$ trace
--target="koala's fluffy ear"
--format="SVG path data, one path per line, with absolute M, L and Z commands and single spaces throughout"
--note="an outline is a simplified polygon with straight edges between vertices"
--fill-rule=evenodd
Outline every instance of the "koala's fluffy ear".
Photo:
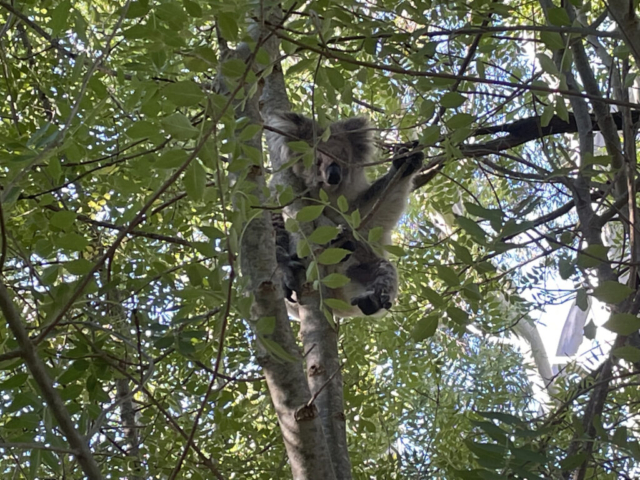
M 305 140 L 309 141 L 313 139 L 313 131 L 316 123 L 310 119 L 297 113 L 291 112 L 278 112 L 269 116 L 267 120 L 268 125 L 290 136 L 287 140 Z
M 363 117 L 355 117 L 336 122 L 330 126 L 333 135 L 346 137 L 351 147 L 353 155 L 353 161 L 356 163 L 365 163 L 371 157 L 373 150 L 373 141 L 372 128 L 368 119 Z

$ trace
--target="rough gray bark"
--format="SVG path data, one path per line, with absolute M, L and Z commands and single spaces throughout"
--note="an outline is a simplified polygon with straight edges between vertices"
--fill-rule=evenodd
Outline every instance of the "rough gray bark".
M 300 334 L 305 354 L 307 380 L 322 422 L 324 437 L 329 450 L 330 460 L 337 479 L 350 480 L 352 477 L 346 437 L 346 420 L 344 409 L 343 379 L 339 369 L 338 334 L 323 314 L 318 293 L 307 288 L 299 309 L 301 326 Z M 271 113 L 278 111 L 289 111 L 291 107 L 288 99 L 284 77 L 280 62 L 279 41 L 276 36 L 272 36 L 266 41 L 264 46 L 271 56 L 273 67 L 271 74 L 265 78 L 260 104 L 263 117 L 268 118 Z M 272 132 L 266 132 L 266 140 L 270 150 L 271 162 L 275 172 L 272 184 L 291 186 L 296 196 L 301 195 L 305 188 L 301 181 L 291 173 L 290 169 L 281 169 L 284 159 L 279 158 L 277 151 L 271 147 L 275 136 Z M 287 214 L 293 218 L 306 203 L 298 200 L 286 207 Z M 268 24 L 277 26 L 281 21 L 281 12 L 277 12 L 269 18 Z M 313 231 L 314 224 L 306 224 L 309 232 Z
M 346 475 L 336 475 L 323 430 L 302 363 L 303 359 L 293 333 L 286 309 L 275 254 L 275 239 L 270 212 L 264 211 L 247 225 L 241 243 L 241 268 L 243 276 L 248 281 L 247 290 L 255 296 L 252 308 L 252 324 L 257 337 L 257 358 L 263 369 L 269 390 L 279 422 L 294 479 L 308 479 L 329 480 L 337 478 L 350 478 L 350 472 Z M 279 43 L 262 25 L 256 25 L 251 33 L 254 40 L 268 51 L 273 61 L 273 70 L 264 79 L 260 105 L 264 111 L 290 110 L 279 58 Z M 256 185 L 254 192 L 263 202 L 262 193 L 266 185 L 263 168 L 254 167 L 246 179 Z M 249 117 L 255 123 L 261 123 L 257 97 L 247 101 L 241 115 Z M 283 349 L 287 356 L 296 360 L 284 361 L 276 356 L 265 347 L 265 341 L 273 342 Z M 239 47 L 235 53 L 249 63 L 252 59 L 252 48 L 245 44 Z M 274 319 L 273 329 L 266 333 L 259 330 L 260 319 Z M 250 143 L 257 148 L 261 148 L 260 137 L 255 137 Z M 295 183 L 293 177 L 282 171 L 281 178 Z M 279 15 L 273 15 L 271 21 L 279 22 Z
M 330 456 L 338 479 L 351 479 L 351 466 L 346 439 L 346 421 L 344 409 L 343 381 L 338 349 L 338 333 L 325 317 L 321 310 L 317 291 L 309 295 L 303 294 L 300 300 L 300 336 L 304 346 L 308 382 L 312 393 L 316 396 L 315 403 L 319 411 L 324 433 L 327 440 Z
M 320 480 L 336 478 L 333 471 L 322 429 L 315 406 L 306 407 L 311 395 L 302 366 L 302 358 L 290 324 L 278 275 L 272 275 L 277 268 L 275 255 L 273 231 L 269 214 L 265 212 L 247 226 L 241 247 L 242 255 L 242 273 L 250 279 L 249 291 L 253 293 L 252 320 L 255 326 L 258 319 L 275 318 L 275 326 L 270 334 L 264 335 L 267 339 L 276 343 L 289 355 L 294 358 L 295 362 L 287 362 L 276 358 L 263 347 L 258 339 L 258 360 L 263 368 L 272 401 L 277 415 L 294 479 L 316 479 Z M 264 184 L 264 178 L 260 175 L 254 181 Z
M 69 444 L 75 452 L 76 457 L 87 478 L 91 480 L 101 480 L 103 477 L 86 440 L 78 431 L 63 402 L 55 388 L 44 364 L 38 355 L 35 347 L 31 341 L 8 291 L 3 283 L 0 283 L 0 308 L 22 352 L 22 356 L 33 378 L 57 421 Z

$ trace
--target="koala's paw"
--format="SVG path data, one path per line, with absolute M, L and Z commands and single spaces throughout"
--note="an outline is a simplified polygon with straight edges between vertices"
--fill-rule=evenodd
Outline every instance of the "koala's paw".
M 418 152 L 408 153 L 401 157 L 394 160 L 393 164 L 396 169 L 400 169 L 403 165 L 407 165 L 401 177 L 406 177 L 415 173 L 422 167 L 424 158 L 424 153 L 420 151 L 416 151 Z
M 370 291 L 355 297 L 351 300 L 351 304 L 355 306 L 357 305 L 364 315 L 372 315 L 382 309 L 390 309 L 392 305 L 390 296 L 388 294 L 379 292 Z

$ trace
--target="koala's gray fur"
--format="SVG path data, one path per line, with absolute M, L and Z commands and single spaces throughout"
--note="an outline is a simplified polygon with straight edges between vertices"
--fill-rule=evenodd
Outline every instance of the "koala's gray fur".
M 320 189 L 324 190 L 333 206 L 337 206 L 338 197 L 345 196 L 349 205 L 349 214 L 359 208 L 361 217 L 367 221 L 357 230 L 362 238 L 367 238 L 368 231 L 376 227 L 382 227 L 381 244 L 391 244 L 391 232 L 403 214 L 413 183 L 413 178 L 420 168 L 424 157 L 420 151 L 395 158 L 389 172 L 371 184 L 366 177 L 364 165 L 370 162 L 373 154 L 373 142 L 370 125 L 367 119 L 359 117 L 339 121 L 330 125 L 330 135 L 326 141 L 322 141 L 323 131 L 316 122 L 296 113 L 284 112 L 267 117 L 267 123 L 274 131 L 270 144 L 272 161 L 277 160 L 276 164 L 284 165 L 297 155 L 289 149 L 288 142 L 301 140 L 315 146 L 315 163 L 307 168 L 301 160 L 291 167 L 292 174 L 308 189 L 307 196 L 318 199 Z M 337 316 L 344 317 L 379 314 L 390 308 L 397 296 L 398 282 L 396 268 L 383 256 L 375 252 L 364 242 L 350 238 L 343 217 L 336 211 L 326 208 L 318 223 L 332 224 L 345 227 L 345 235 L 338 240 L 338 245 L 353 252 L 344 262 L 330 267 L 328 273 L 338 272 L 349 277 L 351 282 L 341 289 L 329 289 L 330 296 L 344 301 L 354 307 L 346 311 L 333 311 Z M 284 271 L 286 291 L 298 291 L 299 286 L 295 280 L 304 269 L 290 266 L 296 264 L 295 249 L 297 238 L 288 243 L 290 254 L 288 258 L 282 254 L 284 237 L 279 231 L 279 264 Z M 297 316 L 297 305 L 289 303 L 288 307 L 290 314 Z M 382 203 L 371 216 L 367 217 L 382 196 Z

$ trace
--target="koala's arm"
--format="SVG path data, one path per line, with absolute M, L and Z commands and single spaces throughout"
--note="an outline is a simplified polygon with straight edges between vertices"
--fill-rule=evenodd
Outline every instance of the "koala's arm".
M 362 217 L 366 216 L 380 199 L 384 203 L 377 209 L 371 222 L 371 226 L 382 226 L 385 231 L 390 231 L 396 226 L 405 208 L 413 183 L 413 177 L 421 168 L 424 157 L 423 152 L 413 152 L 395 159 L 391 168 L 386 174 L 375 181 L 368 189 L 358 196 L 352 209 L 359 209 Z M 399 169 L 403 170 L 399 178 L 395 179 L 393 185 L 389 186 Z

